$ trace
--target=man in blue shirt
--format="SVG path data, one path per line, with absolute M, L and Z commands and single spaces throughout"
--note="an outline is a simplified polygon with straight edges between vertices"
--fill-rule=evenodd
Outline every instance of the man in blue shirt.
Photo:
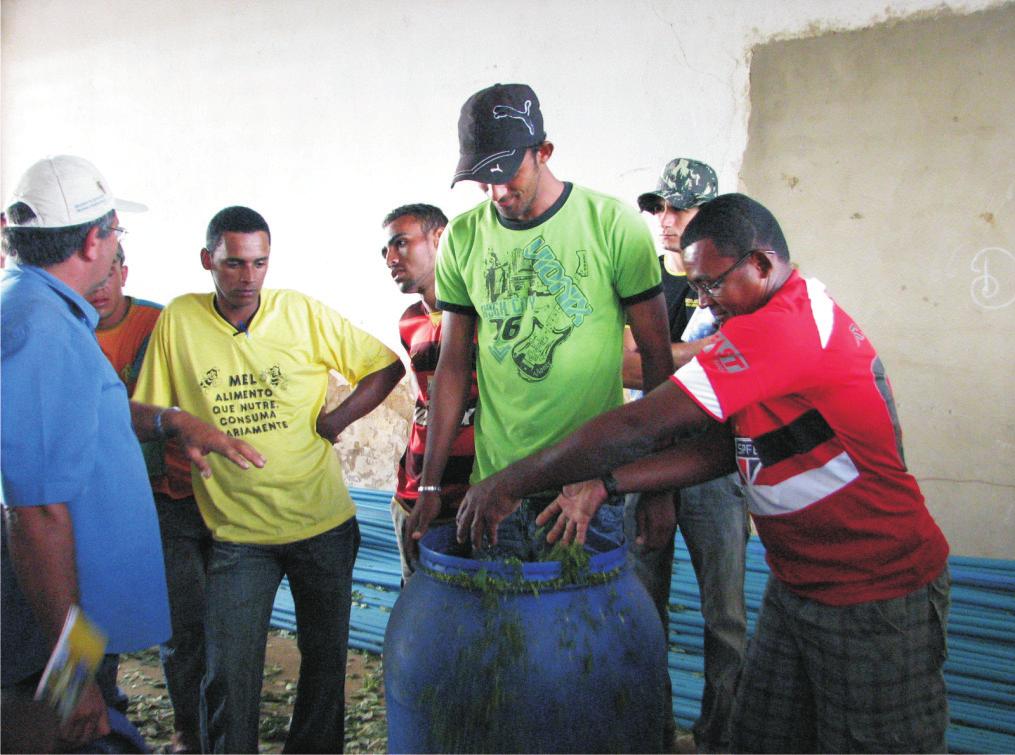
M 0 291 L 2 364 L 0 450 L 3 513 L 2 572 L 2 697 L 4 712 L 25 709 L 71 606 L 76 605 L 108 636 L 107 653 L 144 649 L 167 638 L 170 630 L 157 517 L 138 440 L 179 435 L 191 460 L 208 475 L 207 452 L 221 452 L 242 467 L 265 462 L 253 448 L 224 434 L 179 409 L 128 403 L 126 391 L 93 337 L 99 313 L 84 299 L 107 279 L 121 234 L 116 209 L 144 209 L 115 199 L 95 167 L 79 157 L 59 156 L 38 161 L 24 174 L 3 217 L 4 250 L 19 264 L 5 273 Z M 110 732 L 103 693 L 94 682 L 85 688 L 72 715 L 56 728 L 35 710 L 21 727 L 4 727 L 3 751 L 81 747 Z

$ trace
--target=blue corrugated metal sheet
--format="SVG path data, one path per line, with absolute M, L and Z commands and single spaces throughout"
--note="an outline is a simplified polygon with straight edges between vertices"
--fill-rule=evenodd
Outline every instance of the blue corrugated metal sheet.
M 950 752 L 979 753 L 1015 753 L 1015 561 L 953 557 L 949 559 L 953 581 L 949 629 L 949 659 L 945 667 L 951 715 L 948 742 Z M 388 615 L 398 594 L 400 575 L 399 561 L 389 512 L 390 492 L 354 488 L 350 491 L 359 508 L 358 516 L 363 540 L 354 571 L 354 597 L 349 646 L 380 654 Z M 683 540 L 677 536 L 676 560 L 671 590 L 671 620 L 669 666 L 674 692 L 674 710 L 679 724 L 689 729 L 698 711 L 703 684 L 702 623 L 698 590 Z M 748 548 L 748 570 L 745 587 L 750 632 L 753 628 L 768 572 L 761 543 L 753 537 Z M 283 582 L 275 602 L 272 626 L 295 629 L 294 609 L 287 582 Z

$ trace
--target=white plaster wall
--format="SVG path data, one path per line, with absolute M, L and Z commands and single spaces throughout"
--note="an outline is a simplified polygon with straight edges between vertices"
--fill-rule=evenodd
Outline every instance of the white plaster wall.
M 448 189 L 457 156 L 456 121 L 461 104 L 472 92 L 498 81 L 530 82 L 542 100 L 547 132 L 558 147 L 551 164 L 557 175 L 630 200 L 654 186 L 660 166 L 678 153 L 704 159 L 717 169 L 723 190 L 735 190 L 747 141 L 750 49 L 759 42 L 862 27 L 893 18 L 966 12 L 999 5 L 998 0 L 594 0 L 517 0 L 511 4 L 473 0 L 2 0 L 0 195 L 6 201 L 24 168 L 45 154 L 68 152 L 84 155 L 98 164 L 118 194 L 150 204 L 148 214 L 123 217 L 130 274 L 128 292 L 161 302 L 187 291 L 210 291 L 210 280 L 197 261 L 207 220 L 222 206 L 245 203 L 263 212 L 274 232 L 269 286 L 297 288 L 318 297 L 398 349 L 396 318 L 412 299 L 398 294 L 380 260 L 380 219 L 402 202 L 428 201 L 454 215 L 482 199 L 472 183 Z M 351 483 L 391 488 L 410 398 L 405 385 L 383 411 L 358 424 L 340 449 Z M 377 448 L 387 449 L 389 458 L 375 459 Z
M 197 258 L 208 218 L 226 204 L 249 204 L 263 213 L 273 228 L 273 256 L 268 285 L 303 289 L 335 307 L 396 347 L 395 320 L 408 301 L 391 284 L 379 257 L 380 219 L 393 206 L 410 201 L 436 202 L 450 215 L 468 208 L 482 197 L 471 183 L 448 189 L 457 155 L 456 119 L 466 96 L 496 81 L 529 81 L 541 97 L 548 133 L 558 146 L 552 164 L 558 175 L 628 199 L 652 187 L 661 164 L 676 154 L 696 155 L 717 167 L 723 187 L 734 188 L 748 131 L 748 48 L 762 39 L 849 27 L 941 7 L 940 0 L 882 0 L 765 2 L 693 0 L 522 0 L 509 4 L 464 0 L 377 3 L 360 0 L 2 0 L 2 196 L 6 200 L 22 170 L 44 153 L 80 153 L 97 163 L 118 193 L 150 204 L 150 213 L 122 219 L 128 229 L 129 291 L 157 301 L 211 285 Z M 959 10 L 991 6 L 989 0 L 946 3 Z

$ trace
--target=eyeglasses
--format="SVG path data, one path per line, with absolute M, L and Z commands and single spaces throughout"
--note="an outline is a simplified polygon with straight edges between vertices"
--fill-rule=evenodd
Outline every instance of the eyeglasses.
M 114 232 L 118 241 L 122 239 L 123 235 L 127 233 L 127 229 L 117 226 L 110 226 L 107 230 Z
M 688 281 L 688 285 L 698 294 L 699 299 L 703 293 L 713 299 L 716 296 L 727 277 L 746 260 L 752 255 L 757 252 L 768 253 L 772 253 L 772 250 L 762 249 L 751 249 L 746 252 L 740 257 L 728 268 L 711 282 L 703 283 L 699 281 Z

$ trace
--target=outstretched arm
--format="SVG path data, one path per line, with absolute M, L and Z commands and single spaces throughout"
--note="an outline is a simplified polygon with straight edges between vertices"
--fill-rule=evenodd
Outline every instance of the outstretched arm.
M 463 502 L 457 517 L 459 540 L 470 536 L 477 546 L 485 533 L 495 543 L 497 525 L 516 505 L 520 497 L 547 488 L 598 477 L 608 471 L 669 446 L 675 433 L 707 428 L 716 422 L 671 381 L 667 381 L 643 398 L 598 416 L 561 441 L 511 465 L 471 488 Z
M 349 395 L 331 412 L 322 412 L 317 419 L 317 433 L 333 443 L 338 437 L 350 424 L 366 415 L 380 404 L 394 388 L 405 373 L 404 367 L 399 359 L 385 367 L 369 374 L 359 381 Z
M 251 446 L 243 441 L 226 434 L 193 415 L 176 407 L 167 408 L 130 401 L 132 425 L 139 441 L 160 440 L 170 437 L 178 437 L 186 455 L 205 478 L 211 477 L 211 468 L 204 456 L 214 452 L 227 458 L 242 469 L 248 469 L 251 464 L 259 468 L 264 466 L 266 459 Z
M 665 492 L 697 484 L 735 471 L 732 436 L 727 425 L 715 423 L 703 433 L 679 440 L 659 452 L 622 466 L 612 471 L 618 495 L 635 492 Z M 559 538 L 565 543 L 575 542 L 583 543 L 588 524 L 608 497 L 602 478 L 565 486 L 561 495 L 539 514 L 536 521 L 539 525 L 554 522 L 547 539 L 550 543 Z M 655 548 L 658 544 L 653 524 L 660 519 L 652 510 L 637 511 L 639 540 Z M 657 499 L 649 505 L 666 505 L 667 500 Z

